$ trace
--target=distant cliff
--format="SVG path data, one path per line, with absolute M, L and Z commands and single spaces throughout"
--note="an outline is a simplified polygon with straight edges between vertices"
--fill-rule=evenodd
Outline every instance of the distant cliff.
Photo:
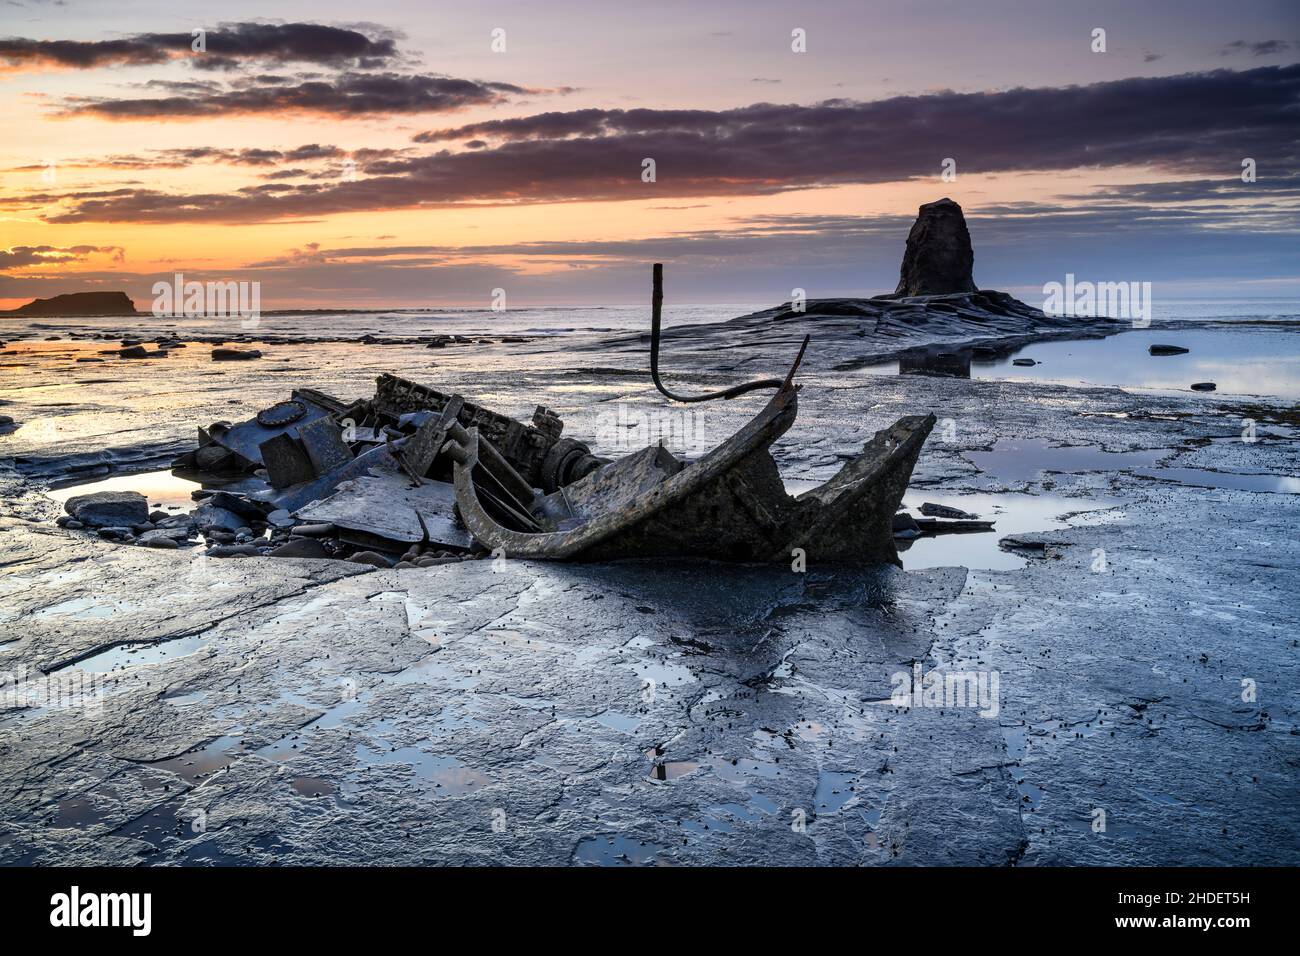
M 59 295 L 46 299 L 37 299 L 16 309 L 0 312 L 5 315 L 58 316 L 126 315 L 137 313 L 133 302 L 123 291 L 111 292 L 88 292 Z

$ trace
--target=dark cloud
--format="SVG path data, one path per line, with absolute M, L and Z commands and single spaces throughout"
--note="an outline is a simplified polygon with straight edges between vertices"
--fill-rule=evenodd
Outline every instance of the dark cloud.
M 360 116 L 365 115 L 434 112 L 449 112 L 477 105 L 489 105 L 502 101 L 507 95 L 540 92 L 505 83 L 484 82 L 437 75 L 407 75 L 392 73 L 350 73 L 326 80 L 298 81 L 276 76 L 257 84 L 163 97 L 113 99 L 107 98 L 67 98 L 60 115 L 87 115 L 116 120 L 201 118 L 221 115 L 307 113 Z
M 582 148 L 588 140 L 603 145 L 633 144 L 660 149 L 644 155 L 669 158 L 676 149 L 715 148 L 721 167 L 737 155 L 748 155 L 755 175 L 767 168 L 784 176 L 788 166 L 820 164 L 830 176 L 845 175 L 860 181 L 881 181 L 928 174 L 947 155 L 968 171 L 1031 169 L 1152 162 L 1174 164 L 1261 146 L 1289 159 L 1296 156 L 1296 114 L 1300 106 L 1300 65 L 1237 72 L 1224 70 L 1155 78 L 1134 78 L 1082 86 L 899 97 L 864 103 L 836 99 L 812 106 L 759 104 L 731 110 L 586 109 L 488 121 L 416 134 L 415 142 L 436 143 L 485 138 L 501 144 L 576 141 L 570 148 Z
M 309 170 L 299 167 L 293 167 L 285 169 L 279 170 L 266 174 L 265 178 L 269 180 L 283 180 L 304 178 L 311 174 Z
M 171 59 L 175 54 L 154 44 L 135 38 L 101 41 L 34 40 L 22 38 L 0 38 L 0 70 L 17 71 L 55 68 L 84 69 L 113 65 L 134 65 L 158 63 Z
M 1176 175 L 1231 176 L 1247 155 L 1257 160 L 1263 178 L 1300 167 L 1296 117 L 1300 104 L 1300 65 L 1115 81 L 1088 86 L 967 94 L 947 92 L 864 103 L 836 100 L 810 106 L 759 104 L 731 110 L 578 110 L 477 123 L 419 137 L 424 142 L 482 139 L 487 147 L 370 159 L 360 164 L 364 176 L 354 182 L 308 183 L 274 193 L 176 196 L 149 190 L 109 198 L 72 193 L 49 221 L 263 221 L 357 211 L 478 203 L 498 204 L 753 195 L 842 184 L 937 178 L 943 157 L 955 157 L 958 173 L 1070 170 L 1093 167 L 1153 167 Z M 656 159 L 657 182 L 641 181 L 642 159 Z
M 118 154 L 100 158 L 83 158 L 59 160 L 56 168 L 125 169 L 165 169 L 184 168 L 201 162 L 233 166 L 268 167 L 284 162 L 304 162 L 323 161 L 351 156 L 358 162 L 400 155 L 406 151 L 402 149 L 378 149 L 362 148 L 351 153 L 333 145 L 308 144 L 291 149 L 190 147 L 154 150 L 141 154 Z M 9 168 L 10 172 L 44 171 L 45 164 L 28 164 Z
M 38 246 L 18 246 L 0 250 L 0 270 L 42 265 L 63 265 L 86 261 L 93 254 L 110 254 L 115 262 L 123 262 L 125 258 L 125 249 L 119 246 L 105 246 L 81 245 L 66 247 L 58 247 L 47 245 Z
M 357 30 L 309 23 L 275 24 L 243 22 L 221 24 L 205 33 L 206 52 L 194 52 L 192 33 L 140 33 L 119 39 L 95 41 L 57 40 L 34 40 L 14 37 L 0 39 L 0 69 L 23 70 L 56 68 L 87 69 L 106 66 L 151 64 L 188 56 L 196 67 L 208 69 L 228 69 L 248 61 L 277 63 L 308 62 L 332 66 L 375 67 L 391 62 L 399 56 L 394 36 L 375 27 L 370 36 Z
M 377 36 L 369 36 L 356 30 L 309 23 L 278 24 L 238 23 L 223 25 L 206 35 L 206 55 L 195 59 L 195 66 L 211 69 L 235 67 L 243 60 L 275 62 L 307 62 L 336 66 L 354 66 L 366 68 L 384 65 L 397 57 L 398 52 L 394 36 L 386 32 Z
M 1293 48 L 1300 48 L 1300 43 L 1294 43 L 1282 40 L 1250 41 L 1237 40 L 1227 44 L 1220 50 L 1220 55 L 1225 56 L 1236 54 L 1248 53 L 1254 56 L 1266 56 L 1282 54 Z
M 172 94 L 200 94 L 220 91 L 221 87 L 220 83 L 210 80 L 178 81 L 154 79 L 138 85 L 144 88 L 154 90 L 158 90 Z
M 1243 183 L 1239 176 L 1226 179 L 1200 179 L 1104 186 L 1090 193 L 1064 195 L 1061 199 L 1097 206 L 1115 202 L 1158 204 L 1176 203 L 1192 211 L 1208 209 L 1243 209 L 1243 203 L 1255 202 L 1277 206 L 1279 211 L 1287 211 L 1283 203 L 1300 199 L 1300 172 L 1285 171 L 1271 175 L 1266 169 L 1261 180 L 1254 183 Z
M 334 145 L 307 144 L 285 152 L 284 158 L 290 161 L 303 161 L 315 159 L 326 159 L 340 157 L 346 155 L 345 151 Z M 357 153 L 376 153 L 382 151 L 365 149 Z M 392 151 L 384 150 L 386 154 Z

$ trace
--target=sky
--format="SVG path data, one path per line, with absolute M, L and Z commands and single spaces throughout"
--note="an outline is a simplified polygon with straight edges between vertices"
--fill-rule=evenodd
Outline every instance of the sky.
M 1047 3 L 1010 0 L 858 0 L 854 2 L 479 2 L 145 3 L 132 0 L 0 0 L 0 309 L 61 293 L 123 289 L 147 309 L 154 283 L 182 272 L 188 280 L 259 281 L 263 308 L 487 307 L 501 288 L 509 306 L 638 304 L 646 300 L 650 262 L 664 261 L 670 300 L 775 305 L 800 287 L 811 298 L 893 292 L 907 231 L 920 204 L 948 195 L 964 207 L 975 248 L 975 283 L 1029 297 L 1051 280 L 1150 281 L 1163 296 L 1300 299 L 1300 3 L 1290 0 Z

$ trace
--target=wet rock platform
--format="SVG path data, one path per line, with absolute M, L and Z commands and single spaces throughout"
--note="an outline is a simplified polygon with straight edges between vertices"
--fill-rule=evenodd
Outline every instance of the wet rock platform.
M 361 392 L 383 370 L 438 384 L 520 417 L 543 401 L 601 453 L 621 453 L 616 408 L 663 409 L 632 353 L 595 368 L 590 350 L 544 343 L 430 355 L 418 346 L 269 345 L 262 360 L 213 368 L 177 352 L 165 381 L 146 359 L 77 368 L 74 343 L 18 344 L 29 370 L 3 393 L 21 428 L 0 440 L 0 672 L 15 675 L 0 702 L 0 863 L 791 864 L 856 865 L 1295 864 L 1300 857 L 1297 661 L 1300 496 L 1187 483 L 1185 472 L 1300 474 L 1295 430 L 1287 409 L 1228 395 L 1139 395 L 1115 389 L 845 373 L 865 350 L 860 338 L 829 336 L 809 350 L 799 422 L 773 450 L 785 476 L 822 479 L 888 421 L 920 409 L 940 418 L 914 474 L 913 487 L 943 493 L 1014 491 L 1076 499 L 1082 512 L 1108 502 L 1109 518 L 1017 538 L 1040 544 L 1017 570 L 764 568 L 692 561 L 569 565 L 490 559 L 399 571 L 312 559 L 223 559 L 112 544 L 55 528 L 48 484 L 75 474 L 158 466 L 193 442 L 190 423 L 250 411 L 327 374 L 335 393 Z M 997 708 L 898 706 L 889 700 L 899 674 L 922 670 L 998 672 Z M 999 471 L 996 451 L 1007 438 L 1094 449 L 1096 460 L 1045 459 L 1040 469 Z M 694 423 L 708 444 L 750 417 L 757 399 L 709 406 Z M 673 378 L 707 388 L 727 376 L 719 361 L 693 349 L 673 356 Z M 91 706 L 27 699 L 76 675 L 94 691 Z M 1258 421 L 1258 441 L 1241 441 L 1243 415 Z M 756 333 L 733 327 L 717 341 Z

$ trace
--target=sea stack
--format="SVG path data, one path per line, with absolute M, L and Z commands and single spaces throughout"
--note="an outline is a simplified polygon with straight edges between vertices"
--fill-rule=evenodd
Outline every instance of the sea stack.
M 977 289 L 973 281 L 973 252 L 969 233 L 960 205 L 947 197 L 920 206 L 918 216 L 909 233 L 900 272 L 900 280 L 894 295 L 909 296 L 963 293 L 975 293 Z

